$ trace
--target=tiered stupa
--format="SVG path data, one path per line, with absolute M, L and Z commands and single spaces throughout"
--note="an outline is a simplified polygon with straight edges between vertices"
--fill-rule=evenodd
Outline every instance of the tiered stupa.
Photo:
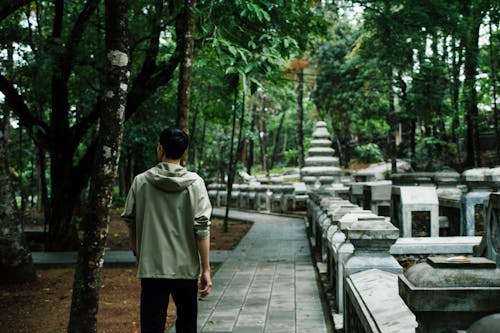
M 307 184 L 310 189 L 318 189 L 320 188 L 327 189 L 333 185 L 331 184 L 340 184 L 340 177 L 341 171 L 339 167 L 339 163 L 338 158 L 334 157 L 335 150 L 331 147 L 332 143 L 330 139 L 330 135 L 327 129 L 327 124 L 323 121 L 319 121 L 315 123 L 313 134 L 313 139 L 311 142 L 311 147 L 308 151 L 308 156 L 305 160 L 305 167 L 301 169 L 301 176 L 303 181 Z

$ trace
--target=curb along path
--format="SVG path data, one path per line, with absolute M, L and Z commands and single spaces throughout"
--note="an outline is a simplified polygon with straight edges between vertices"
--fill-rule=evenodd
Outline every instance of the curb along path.
M 307 236 L 303 219 L 239 211 L 230 211 L 229 219 L 252 221 L 253 226 L 212 278 L 214 285 L 211 295 L 199 303 L 199 315 L 198 328 L 199 332 L 236 333 L 303 333 L 327 333 Z M 213 216 L 223 216 L 225 209 L 214 209 Z

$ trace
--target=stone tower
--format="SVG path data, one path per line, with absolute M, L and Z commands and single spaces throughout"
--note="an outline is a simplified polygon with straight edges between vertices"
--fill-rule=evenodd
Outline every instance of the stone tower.
M 308 157 L 305 160 L 305 165 L 301 170 L 301 176 L 303 181 L 307 184 L 310 189 L 315 189 L 322 188 L 326 189 L 335 183 L 340 183 L 340 175 L 341 171 L 339 165 L 338 158 L 334 157 L 335 150 L 331 148 L 332 144 L 329 133 L 327 129 L 327 124 L 323 121 L 319 121 L 315 123 L 313 134 L 313 139 L 311 142 L 311 147 L 307 152 Z

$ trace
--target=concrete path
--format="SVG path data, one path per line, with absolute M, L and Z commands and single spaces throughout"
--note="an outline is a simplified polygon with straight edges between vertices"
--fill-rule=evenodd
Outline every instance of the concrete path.
M 199 303 L 199 332 L 266 333 L 323 333 L 327 332 L 304 223 L 303 219 L 231 210 L 230 219 L 251 221 L 255 224 L 215 274 L 213 280 L 214 285 L 211 295 Z M 214 209 L 214 216 L 222 216 L 224 209 Z
M 231 210 L 230 215 L 231 220 L 241 220 L 253 222 L 253 226 L 233 251 L 211 251 L 211 263 L 224 262 L 213 277 L 214 286 L 210 296 L 199 302 L 199 332 L 229 333 L 328 333 L 325 322 L 303 219 L 243 211 Z M 60 252 L 54 253 L 32 252 L 35 265 L 43 267 L 75 265 L 77 252 Z M 130 251 L 107 251 L 105 257 L 105 266 L 122 265 L 135 265 L 135 260 Z M 214 209 L 214 216 L 222 217 L 225 209 Z

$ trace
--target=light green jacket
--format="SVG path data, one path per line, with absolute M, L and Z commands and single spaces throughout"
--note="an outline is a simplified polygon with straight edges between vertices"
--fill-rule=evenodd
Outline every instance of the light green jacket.
M 200 276 L 200 260 L 196 240 L 209 237 L 211 207 L 204 181 L 195 172 L 189 172 L 184 168 L 178 165 L 166 163 L 159 163 L 154 167 L 135 177 L 129 191 L 122 216 L 131 232 L 135 231 L 137 244 L 137 261 L 138 265 L 137 278 L 196 279 Z

